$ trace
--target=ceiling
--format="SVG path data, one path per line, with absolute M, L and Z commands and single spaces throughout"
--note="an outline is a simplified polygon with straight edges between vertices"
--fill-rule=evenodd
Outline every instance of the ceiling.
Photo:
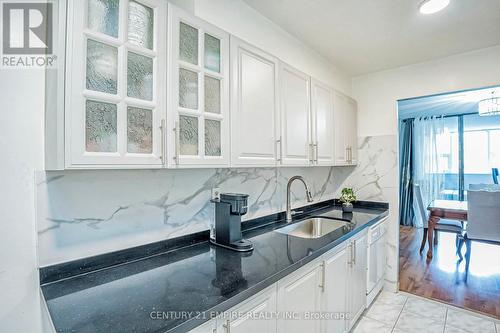
M 441 12 L 431 15 L 423 15 L 419 13 L 418 6 L 421 0 L 242 0 L 314 49 L 348 74 L 355 76 L 430 60 L 496 45 L 500 45 L 500 0 L 451 0 L 451 4 Z
M 454 115 L 458 114 L 477 113 L 478 111 L 478 101 L 492 97 L 492 92 L 495 97 L 500 96 L 500 87 L 491 87 L 482 89 L 429 96 L 403 100 L 398 102 L 398 111 L 400 119 L 413 118 L 429 116 Z

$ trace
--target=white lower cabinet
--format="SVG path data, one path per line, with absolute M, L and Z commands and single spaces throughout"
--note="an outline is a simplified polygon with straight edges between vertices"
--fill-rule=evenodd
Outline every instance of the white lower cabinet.
M 345 242 L 337 249 L 333 250 L 331 254 L 327 254 L 323 262 L 325 278 L 324 293 L 322 299 L 322 304 L 321 308 L 324 313 L 329 313 L 331 317 L 322 321 L 322 327 L 321 331 L 324 333 L 343 333 L 347 331 L 346 313 L 348 312 L 348 274 L 349 276 L 348 259 L 349 254 Z
M 280 314 L 278 321 L 278 333 L 301 333 L 306 332 L 310 333 L 319 332 L 320 328 L 320 321 L 308 318 L 312 314 L 320 312 L 320 302 L 322 283 L 322 272 L 321 265 L 317 262 L 289 276 L 278 282 L 278 310 Z
M 216 319 L 213 319 L 201 325 L 190 331 L 188 332 L 193 333 L 217 333 L 217 323 Z
M 367 236 L 366 231 L 357 235 L 350 240 L 349 247 L 350 258 L 348 260 L 349 269 L 348 280 L 348 303 L 349 323 L 348 328 L 350 330 L 362 314 L 366 307 L 367 260 Z
M 369 228 L 367 238 L 367 288 L 366 292 L 367 296 L 367 308 L 371 304 L 382 288 L 383 282 L 384 282 L 386 261 L 386 221 L 388 218 L 387 216 L 375 225 Z
M 261 333 L 276 333 L 276 320 L 273 316 L 276 312 L 276 286 L 274 285 L 261 293 L 226 313 L 226 318 L 221 318 L 218 323 L 219 328 L 217 332 L 234 333 L 252 333 L 256 332 Z
M 350 331 L 365 309 L 366 305 L 367 261 L 367 231 L 362 231 L 322 256 L 282 279 L 268 288 L 233 308 L 217 318 L 194 329 L 191 333 L 290 333 L 345 333 Z

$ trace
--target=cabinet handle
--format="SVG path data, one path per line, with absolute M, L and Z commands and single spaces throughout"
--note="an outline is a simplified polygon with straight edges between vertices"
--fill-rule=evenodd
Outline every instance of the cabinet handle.
M 356 240 L 354 240 L 353 243 L 353 257 L 352 262 L 354 266 L 356 263 L 356 255 L 357 257 L 356 250 Z
M 223 323 L 223 327 L 225 328 L 226 333 L 230 333 L 230 321 L 228 320 L 226 320 L 224 324 Z
M 325 290 L 325 281 L 326 267 L 325 262 L 322 262 L 320 265 L 322 270 L 321 275 L 321 282 L 319 287 L 320 287 L 323 293 Z
M 353 250 L 352 249 L 352 242 L 350 242 L 348 246 L 349 255 L 349 259 L 348 264 L 351 268 L 353 264 L 352 259 L 353 256 L 352 255 Z
M 175 154 L 174 158 L 176 165 L 179 165 L 179 121 L 175 121 L 175 124 L 173 130 L 175 134 L 175 144 L 174 142 L 175 148 Z
M 309 143 L 309 161 L 312 165 L 314 162 L 314 145 L 313 143 Z
M 347 163 L 350 164 L 352 163 L 352 148 L 351 146 L 347 146 L 346 151 L 347 159 Z
M 160 159 L 162 162 L 162 164 L 165 164 L 165 157 L 164 159 L 165 153 L 165 120 L 163 119 L 161 120 L 160 129 L 160 136 L 161 134 L 160 141 Z
M 277 147 L 279 150 L 279 152 L 277 161 L 282 162 L 282 139 L 281 135 L 277 141 L 276 140 L 277 146 Z
M 318 145 L 320 144 L 316 143 L 314 144 L 315 148 L 315 162 L 318 163 L 318 156 L 319 154 L 318 149 Z

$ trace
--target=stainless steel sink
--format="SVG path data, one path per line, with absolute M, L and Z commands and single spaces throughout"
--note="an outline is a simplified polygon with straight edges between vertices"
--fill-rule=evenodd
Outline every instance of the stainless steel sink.
M 342 228 L 346 228 L 348 231 L 351 227 L 351 223 L 344 221 L 333 219 L 323 218 L 319 217 L 309 218 L 309 219 L 286 226 L 274 231 L 292 236 L 303 238 L 320 238 L 330 233 Z

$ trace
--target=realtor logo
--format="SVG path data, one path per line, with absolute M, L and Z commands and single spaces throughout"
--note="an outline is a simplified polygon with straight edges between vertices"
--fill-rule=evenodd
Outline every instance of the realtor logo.
M 3 3 L 2 11 L 3 31 L 3 54 L 16 55 L 36 54 L 40 55 L 42 54 L 46 55 L 51 54 L 53 49 L 52 40 L 53 18 L 52 3 L 12 3 Z

